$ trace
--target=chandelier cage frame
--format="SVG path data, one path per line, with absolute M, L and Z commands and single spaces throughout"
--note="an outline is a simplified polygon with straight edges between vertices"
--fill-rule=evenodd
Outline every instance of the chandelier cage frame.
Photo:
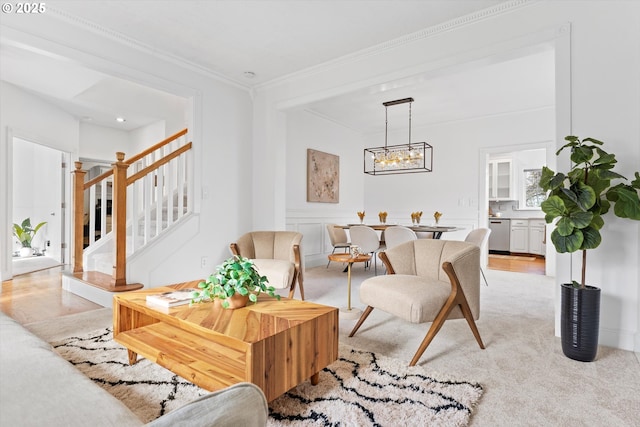
M 383 175 L 432 172 L 433 166 L 433 147 L 429 144 L 425 142 L 411 142 L 411 122 L 412 118 L 411 109 L 411 104 L 415 101 L 412 97 L 392 101 L 384 102 L 385 110 L 385 144 L 381 147 L 372 147 L 364 149 L 364 173 L 372 175 Z M 388 145 L 388 107 L 405 103 L 409 104 L 409 135 L 408 144 Z

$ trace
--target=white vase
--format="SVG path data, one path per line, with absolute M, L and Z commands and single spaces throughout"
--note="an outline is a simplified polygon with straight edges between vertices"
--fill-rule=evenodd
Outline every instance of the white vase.
M 22 247 L 19 252 L 20 253 L 20 257 L 25 257 L 29 256 L 33 254 L 33 249 L 28 247 Z

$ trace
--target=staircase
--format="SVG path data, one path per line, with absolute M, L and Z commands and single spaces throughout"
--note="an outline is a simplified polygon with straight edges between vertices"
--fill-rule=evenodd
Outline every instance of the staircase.
M 74 257 L 73 272 L 63 276 L 63 288 L 104 306 L 111 307 L 113 293 L 140 289 L 144 284 L 127 282 L 127 260 L 183 222 L 193 212 L 192 201 L 192 143 L 187 141 L 187 130 L 185 129 L 126 160 L 124 153 L 118 152 L 112 169 L 95 178 L 85 182 L 86 171 L 82 170 L 82 162 L 76 162 L 74 174 Z M 100 195 L 111 195 L 110 199 Z

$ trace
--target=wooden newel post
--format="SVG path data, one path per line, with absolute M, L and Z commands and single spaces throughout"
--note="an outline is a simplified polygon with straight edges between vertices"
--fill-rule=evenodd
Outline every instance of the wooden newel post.
M 116 155 L 117 161 L 113 165 L 113 219 L 114 241 L 114 255 L 113 276 L 114 286 L 126 286 L 126 203 L 127 181 L 127 170 L 129 165 L 124 162 L 125 153 L 117 151 Z
M 83 272 L 84 228 L 84 187 L 86 171 L 82 169 L 82 162 L 76 161 L 75 164 L 75 170 L 73 171 L 74 205 L 74 223 L 73 227 L 74 235 L 73 239 L 74 245 L 74 263 L 73 272 Z

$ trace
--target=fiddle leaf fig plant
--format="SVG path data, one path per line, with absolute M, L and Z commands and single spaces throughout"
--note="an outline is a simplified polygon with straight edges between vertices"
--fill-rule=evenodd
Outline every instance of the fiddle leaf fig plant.
M 251 302 L 257 302 L 257 296 L 261 291 L 279 300 L 280 296 L 276 294 L 274 286 L 268 286 L 268 280 L 266 276 L 261 276 L 258 272 L 253 262 L 249 259 L 239 256 L 235 256 L 226 260 L 216 268 L 216 272 L 203 281 L 198 284 L 199 291 L 193 292 L 192 298 L 192 302 L 197 302 L 212 301 L 216 299 L 222 300 L 222 305 L 225 309 L 229 307 L 229 303 L 227 299 L 237 293 L 243 296 L 248 296 Z
M 586 258 L 586 250 L 598 248 L 602 240 L 600 231 L 604 225 L 603 216 L 613 207 L 614 214 L 619 217 L 640 220 L 640 199 L 638 193 L 640 186 L 640 174 L 635 171 L 635 179 L 628 184 L 626 178 L 613 170 L 617 161 L 614 154 L 607 153 L 601 147 L 604 143 L 593 138 L 581 138 L 574 136 L 566 136 L 567 143 L 556 152 L 557 156 L 565 149 L 570 149 L 573 166 L 567 173 L 555 172 L 547 167 L 543 167 L 539 185 L 548 193 L 548 198 L 541 205 L 547 223 L 551 223 L 558 218 L 551 236 L 552 242 L 559 253 L 571 253 L 582 250 L 582 275 L 580 284 L 573 280 L 574 287 L 585 288 Z M 613 180 L 623 180 L 614 185 Z

